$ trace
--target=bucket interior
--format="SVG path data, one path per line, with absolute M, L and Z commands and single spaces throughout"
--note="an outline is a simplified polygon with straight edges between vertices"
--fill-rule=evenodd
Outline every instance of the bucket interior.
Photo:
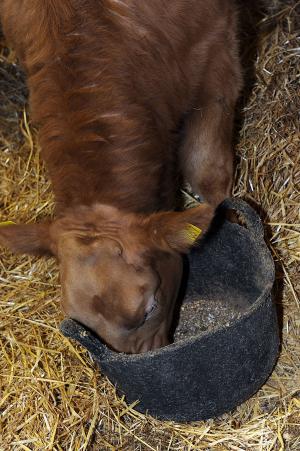
M 272 269 L 269 256 L 265 249 L 244 226 L 219 219 L 209 233 L 203 240 L 189 255 L 185 260 L 184 269 L 183 285 L 175 308 L 173 324 L 171 330 L 171 340 L 175 342 L 199 334 L 226 326 L 249 311 L 250 307 L 258 300 L 262 293 L 272 285 Z

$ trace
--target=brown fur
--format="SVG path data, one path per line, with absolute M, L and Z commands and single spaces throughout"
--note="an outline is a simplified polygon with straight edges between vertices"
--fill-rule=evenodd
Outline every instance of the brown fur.
M 17 251 L 51 253 L 59 258 L 63 291 L 63 304 L 67 313 L 83 322 L 96 331 L 115 349 L 136 352 L 165 344 L 174 301 L 181 275 L 179 252 L 186 251 L 193 244 L 187 239 L 186 228 L 189 221 L 206 230 L 212 216 L 212 208 L 206 205 L 188 213 L 155 213 L 173 209 L 178 180 L 178 163 L 186 181 L 214 207 L 230 193 L 232 178 L 232 163 L 231 136 L 234 107 L 241 84 L 236 35 L 236 15 L 232 1 L 170 0 L 2 0 L 0 10 L 4 31 L 15 47 L 27 73 L 32 114 L 39 127 L 39 138 L 56 197 L 57 220 L 48 226 L 42 225 L 30 232 L 36 236 L 36 244 L 28 249 L 25 229 L 12 227 L 0 232 L 0 240 Z M 85 272 L 75 281 L 73 268 L 78 266 L 78 258 L 87 262 Z M 185 119 L 185 127 L 179 151 L 178 127 Z M 155 311 L 144 325 L 142 320 L 157 301 Z M 126 329 L 123 322 L 140 326 L 140 330 Z M 13 236 L 18 235 L 18 244 L 13 244 Z M 160 293 L 150 307 L 156 291 Z M 98 311 L 102 320 L 94 320 Z M 83 235 L 78 243 L 77 233 Z

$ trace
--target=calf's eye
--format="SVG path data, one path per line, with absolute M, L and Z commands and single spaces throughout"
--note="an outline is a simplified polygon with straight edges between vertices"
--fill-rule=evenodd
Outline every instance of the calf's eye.
M 98 238 L 94 236 L 82 235 L 80 236 L 78 236 L 77 239 L 80 244 L 88 246 L 89 245 L 94 243 L 97 239 Z

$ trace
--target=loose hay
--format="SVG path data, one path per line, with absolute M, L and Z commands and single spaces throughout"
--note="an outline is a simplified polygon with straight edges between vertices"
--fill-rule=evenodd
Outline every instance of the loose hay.
M 85 350 L 61 336 L 57 328 L 61 319 L 57 267 L 54 262 L 14 256 L 5 251 L 1 253 L 0 270 L 1 297 L 0 302 L 0 450 L 212 450 L 300 450 L 300 308 L 299 299 L 300 277 L 300 212 L 299 117 L 300 103 L 299 56 L 299 2 L 272 0 L 263 16 L 254 23 L 250 34 L 258 30 L 257 49 L 255 56 L 255 80 L 249 97 L 245 94 L 237 150 L 239 158 L 236 174 L 235 194 L 258 206 L 266 226 L 268 242 L 277 265 L 276 301 L 282 317 L 282 347 L 280 357 L 272 377 L 258 393 L 240 407 L 216 420 L 187 424 L 158 421 L 137 412 L 122 399 L 117 397 L 114 387 L 94 366 Z M 0 220 L 36 221 L 52 213 L 53 198 L 39 155 L 35 132 L 30 125 L 25 100 L 26 91 L 22 82 L 22 75 L 14 64 L 14 56 L 2 43 L 0 54 L 0 161 Z M 245 58 L 253 56 L 253 48 L 249 46 Z

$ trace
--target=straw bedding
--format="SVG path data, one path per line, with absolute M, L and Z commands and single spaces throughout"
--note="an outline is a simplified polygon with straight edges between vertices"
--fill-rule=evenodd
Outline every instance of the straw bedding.
M 300 192 L 299 114 L 300 106 L 300 44 L 298 32 L 300 28 L 300 2 L 271 0 L 267 9 L 258 13 L 256 18 L 249 22 L 243 37 L 247 43 L 243 57 L 247 63 L 245 71 L 248 82 L 241 104 L 240 120 L 237 125 L 236 144 L 238 158 L 234 194 L 247 200 L 258 208 L 266 226 L 266 238 L 277 265 L 276 300 L 282 326 L 282 346 L 280 356 L 273 375 L 257 394 L 234 411 L 214 420 L 189 424 L 161 422 L 137 412 L 116 395 L 114 387 L 94 366 L 87 352 L 61 335 L 58 329 L 62 317 L 59 304 L 59 287 L 57 267 L 54 261 L 15 256 L 1 250 L 0 270 L 0 450 L 257 450 L 300 450 L 300 307 L 299 300 L 300 278 Z M 33 221 L 39 220 L 52 213 L 53 201 L 50 186 L 40 159 L 35 130 L 31 127 L 26 102 L 27 95 L 23 76 L 15 62 L 14 53 L 7 49 L 2 38 L 0 52 L 0 220 Z

